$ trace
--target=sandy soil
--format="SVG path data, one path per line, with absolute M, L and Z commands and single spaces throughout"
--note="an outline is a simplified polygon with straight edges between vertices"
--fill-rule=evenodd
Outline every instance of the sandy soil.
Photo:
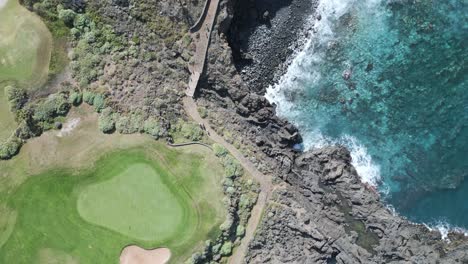
M 57 134 L 58 137 L 62 137 L 67 135 L 69 134 L 77 127 L 81 120 L 80 118 L 73 118 L 64 124 L 62 128 Z M 3 0 L 0 0 L 1 1 Z
M 167 248 L 159 248 L 151 250 L 146 250 L 140 247 L 133 245 L 124 248 L 121 254 L 120 259 L 120 264 L 166 264 L 169 260 L 171 256 L 171 251 Z

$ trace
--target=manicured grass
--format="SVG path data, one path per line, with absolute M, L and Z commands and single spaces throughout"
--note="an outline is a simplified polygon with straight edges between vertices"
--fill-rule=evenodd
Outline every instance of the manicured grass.
M 128 244 L 136 244 L 147 248 L 160 247 L 169 247 L 173 255 L 172 263 L 182 263 L 203 241 L 216 234 L 225 214 L 221 201 L 223 196 L 220 187 L 221 165 L 212 162 L 213 158 L 198 154 L 172 150 L 157 142 L 146 142 L 146 144 L 105 154 L 95 162 L 94 166 L 79 170 L 59 169 L 49 170 L 38 175 L 32 176 L 16 189 L 2 194 L 0 201 L 12 212 L 16 212 L 16 222 L 10 236 L 4 245 L 0 247 L 0 263 L 53 263 L 64 259 L 72 262 L 76 260 L 80 263 L 117 263 L 121 249 Z
M 9 0 L 5 7 L 0 10 L 0 82 L 7 80 L 13 80 L 31 88 L 36 88 L 47 79 L 48 71 L 52 45 L 52 37 L 46 26 L 37 15 L 30 12 L 20 5 L 17 0 Z
M 133 238 L 150 241 L 155 239 L 164 240 L 185 229 L 191 223 L 183 223 L 184 213 L 189 214 L 190 212 L 184 212 L 182 205 L 186 201 L 177 198 L 185 194 L 179 191 L 172 184 L 168 184 L 170 180 L 169 175 L 158 168 L 145 163 L 132 164 L 126 168 L 121 163 L 111 168 L 107 167 L 101 173 L 118 174 L 109 180 L 88 186 L 79 194 L 78 203 L 78 211 L 85 220 L 121 233 Z
M 17 0 L 9 0 L 5 6 L 0 11 L 0 142 L 6 140 L 13 132 L 17 125 L 9 109 L 8 103 L 4 97 L 4 93 L 3 88 L 9 83 L 13 82 L 28 89 L 38 89 L 47 79 L 48 71 L 51 54 L 52 44 L 52 37 L 46 26 L 37 15 L 27 10 L 19 4 Z

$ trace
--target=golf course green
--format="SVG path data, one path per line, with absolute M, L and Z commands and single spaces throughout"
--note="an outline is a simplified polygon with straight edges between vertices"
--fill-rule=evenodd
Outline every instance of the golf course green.
M 225 213 L 221 202 L 222 198 L 218 176 L 222 174 L 222 166 L 211 164 L 207 158 L 197 153 L 187 153 L 169 149 L 158 142 L 141 146 L 110 152 L 97 160 L 93 166 L 80 170 L 72 170 L 64 168 L 54 169 L 30 177 L 15 190 L 0 198 L 0 211 L 4 212 L 0 217 L 0 263 L 60 263 L 66 258 L 71 263 L 118 263 L 120 252 L 126 245 L 135 244 L 146 248 L 169 247 L 173 257 L 170 263 L 180 263 L 192 253 L 205 240 L 215 235 Z
M 131 165 L 127 168 L 112 168 L 117 175 L 109 180 L 89 186 L 80 193 L 78 200 L 78 210 L 81 216 L 87 221 L 122 233 L 132 238 L 150 241 L 155 239 L 164 240 L 169 238 L 179 230 L 186 227 L 186 223 L 182 222 L 184 213 L 190 213 L 181 206 L 185 202 L 180 198 L 185 194 L 177 194 L 177 189 L 167 180 L 168 176 L 161 176 L 151 164 L 140 163 Z M 124 211 L 126 217 L 121 217 Z M 150 219 L 151 225 L 147 224 Z M 162 179 L 166 180 L 165 184 Z

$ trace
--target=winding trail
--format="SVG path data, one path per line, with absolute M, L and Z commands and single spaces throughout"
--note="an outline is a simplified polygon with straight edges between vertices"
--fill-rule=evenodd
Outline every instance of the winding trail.
M 256 204 L 252 210 L 246 229 L 246 233 L 240 244 L 229 259 L 229 264 L 239 264 L 244 263 L 245 256 L 250 242 L 253 238 L 256 230 L 260 222 L 262 214 L 272 191 L 272 186 L 271 177 L 265 175 L 258 171 L 255 165 L 249 160 L 236 148 L 215 132 L 211 127 L 208 121 L 204 119 L 199 115 L 197 105 L 193 98 L 197 88 L 200 77 L 204 71 L 210 39 L 218 10 L 219 0 L 206 0 L 203 11 L 195 25 L 190 28 L 195 47 L 195 53 L 188 67 L 191 74 L 186 92 L 186 96 L 183 101 L 185 111 L 195 122 L 204 125 L 208 136 L 215 142 L 223 146 L 241 163 L 244 168 L 260 185 L 260 193 Z
M 191 74 L 188 87 L 186 91 L 186 95 L 190 97 L 194 97 L 198 83 L 200 77 L 203 72 L 208 51 L 208 48 L 212 31 L 217 13 L 219 4 L 219 0 L 206 0 L 204 9 L 198 21 L 190 30 L 196 48 L 195 53 L 188 67 Z
M 186 113 L 196 122 L 204 125 L 208 135 L 214 142 L 223 146 L 242 164 L 244 168 L 260 185 L 260 193 L 256 204 L 253 209 L 246 229 L 246 233 L 239 246 L 238 246 L 229 260 L 228 264 L 238 264 L 243 263 L 249 242 L 253 239 L 257 227 L 260 222 L 262 214 L 269 198 L 272 190 L 273 185 L 270 177 L 261 173 L 252 162 L 245 157 L 240 151 L 215 132 L 211 127 L 208 121 L 201 118 L 198 112 L 197 106 L 193 98 L 189 97 L 185 97 L 183 101 Z

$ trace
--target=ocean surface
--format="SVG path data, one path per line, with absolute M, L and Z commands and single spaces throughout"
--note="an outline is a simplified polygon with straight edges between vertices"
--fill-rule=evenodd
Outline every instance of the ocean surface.
M 286 73 L 277 84 L 268 88 L 266 98 L 277 105 L 278 115 L 286 118 L 298 126 L 303 136 L 305 149 L 337 144 L 346 145 L 351 151 L 353 163 L 364 182 L 378 187 L 386 203 L 402 215 L 415 222 L 434 226 L 441 225 L 468 229 L 468 50 L 468 2 L 463 0 L 323 0 L 319 3 L 317 15 L 309 20 L 313 27 L 302 51 L 298 51 Z

